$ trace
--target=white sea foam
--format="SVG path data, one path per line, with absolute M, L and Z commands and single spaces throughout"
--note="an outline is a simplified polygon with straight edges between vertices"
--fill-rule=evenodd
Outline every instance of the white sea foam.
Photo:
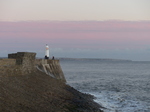
M 124 94 L 123 94 L 112 92 L 104 91 L 99 93 L 97 92 L 91 92 L 88 94 L 94 95 L 96 97 L 94 101 L 98 103 L 107 109 L 103 109 L 104 112 L 150 112 L 150 107 L 146 106 L 146 104 L 144 102 L 140 101 L 138 101 L 130 99 L 126 99 L 122 98 L 126 95 Z

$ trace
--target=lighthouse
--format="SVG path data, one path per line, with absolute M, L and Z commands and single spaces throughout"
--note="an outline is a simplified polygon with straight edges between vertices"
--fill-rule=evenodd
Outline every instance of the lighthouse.
M 46 43 L 45 52 L 45 59 L 49 59 L 49 47 Z

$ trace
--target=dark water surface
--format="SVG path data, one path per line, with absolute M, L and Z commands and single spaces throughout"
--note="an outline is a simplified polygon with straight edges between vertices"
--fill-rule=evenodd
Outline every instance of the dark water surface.
M 60 62 L 68 84 L 80 91 L 82 92 L 89 93 L 95 96 L 96 97 L 95 101 L 107 108 L 103 111 L 105 112 L 150 112 L 150 62 L 139 62 L 133 61 L 111 60 L 89 59 L 74 59 L 76 60 L 68 59 L 61 59 Z

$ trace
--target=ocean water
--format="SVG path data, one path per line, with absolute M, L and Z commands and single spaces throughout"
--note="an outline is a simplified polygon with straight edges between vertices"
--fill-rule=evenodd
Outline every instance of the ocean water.
M 119 60 L 112 60 L 90 59 L 61 59 L 60 62 L 68 84 L 78 90 L 82 92 L 91 94 L 95 96 L 95 101 L 105 107 L 104 112 L 150 112 L 150 62 L 127 61 Z

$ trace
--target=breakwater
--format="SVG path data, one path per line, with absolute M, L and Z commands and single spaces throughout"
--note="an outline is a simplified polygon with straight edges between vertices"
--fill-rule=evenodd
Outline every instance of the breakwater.
M 64 76 L 58 60 L 35 59 L 36 53 L 20 52 L 19 53 L 11 54 L 8 55 L 8 59 L 0 59 L 0 112 L 103 112 L 98 108 L 102 108 L 101 106 L 93 101 L 93 96 L 86 94 L 84 94 L 65 84 L 65 78 Z
M 59 60 L 43 59 L 35 59 L 36 53 L 28 52 L 18 52 L 16 53 L 8 54 L 8 59 L 0 59 L 0 71 L 1 75 L 6 75 L 6 71 L 7 73 L 7 75 L 22 74 L 27 74 L 32 72 L 36 70 L 42 71 L 43 72 L 48 75 L 49 75 L 54 78 L 60 80 L 64 82 L 66 82 L 63 72 L 59 63 Z

